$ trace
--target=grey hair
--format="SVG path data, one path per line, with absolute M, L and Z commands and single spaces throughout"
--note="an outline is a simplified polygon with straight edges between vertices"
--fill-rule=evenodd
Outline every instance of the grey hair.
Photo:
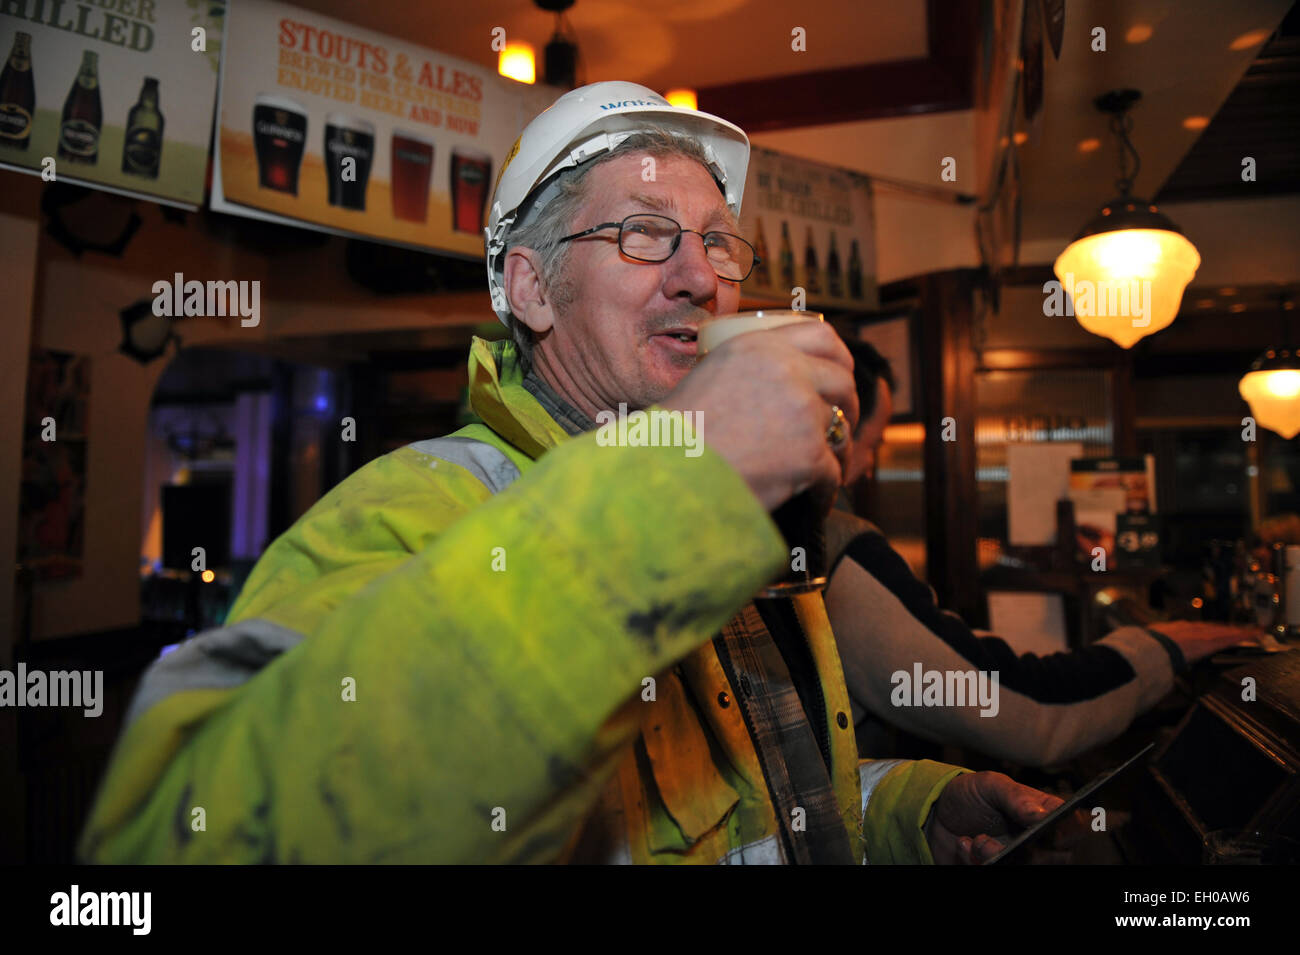
M 564 280 L 570 245 L 559 241 L 572 230 L 574 221 L 588 197 L 585 180 L 593 169 L 604 163 L 634 152 L 644 153 L 659 159 L 676 156 L 697 161 L 712 173 L 705 149 L 697 139 L 672 133 L 664 127 L 651 125 L 644 130 L 631 134 L 614 148 L 594 159 L 564 172 L 556 179 L 558 194 L 534 213 L 527 199 L 519 212 L 519 224 L 512 228 L 506 240 L 506 252 L 515 247 L 525 247 L 537 252 L 541 263 L 541 277 L 544 290 L 562 306 L 571 300 L 573 290 Z M 511 311 L 506 322 L 520 353 L 525 371 L 531 367 L 535 337 L 533 331 Z

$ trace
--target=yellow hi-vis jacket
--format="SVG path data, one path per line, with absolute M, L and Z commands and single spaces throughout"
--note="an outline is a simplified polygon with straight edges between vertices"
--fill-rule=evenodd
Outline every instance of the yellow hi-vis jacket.
M 788 559 L 776 527 L 736 472 L 707 446 L 694 458 L 679 447 L 608 446 L 596 432 L 570 438 L 527 391 L 513 343 L 475 341 L 470 356 L 471 403 L 481 420 L 448 437 L 413 444 L 367 464 L 326 495 L 262 555 L 222 628 L 202 633 L 153 664 L 141 682 L 78 849 L 90 862 L 465 862 L 627 861 L 638 862 L 782 862 L 774 811 L 755 750 L 710 640 Z M 811 594 L 795 604 L 824 693 L 833 787 L 855 857 L 877 862 L 931 862 L 921 826 L 943 787 L 962 769 L 926 761 L 859 762 L 840 663 L 821 598 Z

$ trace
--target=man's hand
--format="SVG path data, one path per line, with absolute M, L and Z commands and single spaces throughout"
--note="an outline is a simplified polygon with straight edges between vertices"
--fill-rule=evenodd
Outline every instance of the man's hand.
M 1149 624 L 1148 629 L 1156 631 L 1168 637 L 1178 645 L 1189 664 L 1245 641 L 1257 640 L 1260 635 L 1258 629 L 1211 622 L 1195 621 L 1169 621 Z
M 1002 773 L 980 772 L 961 775 L 949 782 L 934 805 L 925 828 L 928 842 L 935 860 L 938 864 L 982 864 L 1002 850 L 1004 839 L 1037 822 L 1064 802 L 1060 798 L 1018 783 Z
M 737 470 L 769 512 L 811 486 L 826 484 L 838 486 L 842 478 L 842 459 L 832 451 L 824 435 L 831 421 L 831 405 L 839 405 L 848 419 L 851 435 L 857 424 L 859 407 L 853 376 L 852 356 L 831 326 L 823 322 L 801 322 L 777 328 L 738 335 L 708 354 L 659 405 L 667 410 L 696 411 L 705 443 L 720 454 Z

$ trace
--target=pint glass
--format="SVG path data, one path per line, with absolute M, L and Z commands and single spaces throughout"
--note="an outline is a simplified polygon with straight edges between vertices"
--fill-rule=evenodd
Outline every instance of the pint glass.
M 305 145 L 307 114 L 305 108 L 295 101 L 283 96 L 263 94 L 256 98 L 253 113 L 253 136 L 261 187 L 297 195 L 299 171 Z
M 820 487 L 807 490 L 793 497 L 774 511 L 772 516 L 785 541 L 788 553 L 787 568 L 778 578 L 759 592 L 760 597 L 783 597 L 824 589 L 827 582 L 825 520 L 836 489 L 832 487 Z M 820 313 L 788 310 L 762 310 L 706 319 L 698 325 L 697 348 L 702 357 L 734 336 L 748 332 L 765 330 L 796 322 L 824 320 Z
M 422 223 L 426 221 L 430 180 L 434 155 L 434 144 L 431 138 L 422 135 L 401 130 L 395 130 L 392 135 L 390 152 L 391 160 L 391 191 L 393 215 L 395 219 Z
M 492 158 L 487 153 L 455 146 L 452 151 L 451 162 L 451 196 L 453 212 L 453 229 L 457 231 L 481 234 L 484 228 L 483 214 L 488 194 Z
M 336 113 L 326 116 L 325 141 L 325 160 L 329 205 L 364 211 L 366 194 L 374 147 L 374 126 L 366 121 Z

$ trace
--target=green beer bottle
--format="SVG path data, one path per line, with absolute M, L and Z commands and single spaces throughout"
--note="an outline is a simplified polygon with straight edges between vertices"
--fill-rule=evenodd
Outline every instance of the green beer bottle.
M 164 119 L 159 109 L 158 79 L 146 77 L 137 102 L 129 112 L 122 157 L 122 172 L 157 179 L 159 169 L 164 123 Z

